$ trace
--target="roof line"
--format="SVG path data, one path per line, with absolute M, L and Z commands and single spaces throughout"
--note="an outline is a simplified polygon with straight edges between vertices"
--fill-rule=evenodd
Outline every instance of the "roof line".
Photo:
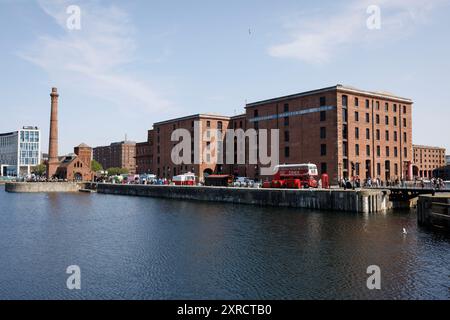
M 231 118 L 228 116 L 217 115 L 207 114 L 195 114 L 187 116 L 176 118 L 154 123 L 153 127 L 154 126 L 181 121 L 196 118 L 210 118 L 217 119 L 228 120 Z
M 14 131 L 12 132 L 4 133 L 0 133 L 1 138 L 2 137 L 5 136 L 9 136 L 15 134 L 19 133 L 17 132 L 19 131 Z
M 412 103 L 412 100 L 410 99 L 384 93 L 362 90 L 350 87 L 344 86 L 339 84 L 334 86 L 313 90 L 303 92 L 295 94 L 278 97 L 260 101 L 255 102 L 247 104 L 245 108 L 249 108 L 260 105 L 279 101 L 288 100 L 310 95 L 315 94 L 336 90 L 339 90 L 349 92 L 358 93 L 371 96 L 390 99 L 404 102 L 408 103 Z
M 446 148 L 442 147 L 433 146 L 419 145 L 413 144 L 413 149 L 414 147 L 417 148 L 422 148 L 433 149 L 446 150 Z

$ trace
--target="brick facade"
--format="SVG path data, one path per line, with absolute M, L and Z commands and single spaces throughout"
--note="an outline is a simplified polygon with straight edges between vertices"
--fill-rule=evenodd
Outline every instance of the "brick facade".
M 95 173 L 91 171 L 92 153 L 92 148 L 84 144 L 82 144 L 74 148 L 74 155 L 66 156 L 60 161 L 56 171 L 56 176 L 57 178 L 69 181 L 92 181 Z
M 212 163 L 173 165 L 171 158 L 172 149 L 178 143 L 170 141 L 173 130 L 183 128 L 194 134 L 194 122 L 200 121 L 202 135 L 207 128 L 215 129 L 221 125 L 223 132 L 227 129 L 279 129 L 279 160 L 281 164 L 308 163 L 316 163 L 320 174 L 327 173 L 333 183 L 345 177 L 358 176 L 362 179 L 379 177 L 382 181 L 412 178 L 413 149 L 412 144 L 412 100 L 385 93 L 366 91 L 340 85 L 335 86 L 248 104 L 244 114 L 230 117 L 201 114 L 155 123 L 147 141 L 153 140 L 153 146 L 150 151 L 137 155 L 138 162 L 147 160 L 151 164 L 150 171 L 160 177 L 171 178 L 175 175 L 190 171 L 195 173 L 201 178 L 207 173 L 228 173 L 258 179 L 265 179 L 270 177 L 260 175 L 262 165 L 256 164 L 235 165 Z M 207 143 L 199 142 L 202 154 L 207 147 Z M 142 150 L 149 146 L 144 143 L 138 147 Z
M 280 129 L 280 163 L 313 163 L 317 165 L 320 174 L 327 173 L 334 183 L 345 177 L 358 176 L 362 179 L 379 177 L 383 181 L 406 178 L 410 175 L 412 159 L 412 100 L 387 94 L 365 91 L 339 85 L 337 86 L 255 103 L 247 105 L 247 118 L 252 128 Z M 248 166 L 249 176 L 258 177 L 257 167 Z
M 199 164 L 195 164 L 195 159 L 193 154 L 194 150 L 194 139 L 197 139 L 197 143 L 199 147 L 199 152 L 203 155 L 208 147 L 208 142 L 201 141 L 208 129 L 216 130 L 221 128 L 224 132 L 228 127 L 230 117 L 200 114 L 190 116 L 176 119 L 174 119 L 154 124 L 153 135 L 154 146 L 153 149 L 153 173 L 160 177 L 171 179 L 174 176 L 184 173 L 193 172 L 202 180 L 205 174 L 220 173 L 226 172 L 226 166 L 212 161 L 217 154 L 214 152 L 210 153 L 213 158 L 207 159 Z M 173 147 L 179 142 L 171 142 L 172 133 L 178 129 L 185 129 L 189 131 L 191 135 L 191 159 L 190 164 L 175 165 L 172 161 L 171 155 Z M 199 123 L 199 134 L 195 138 L 195 123 Z
M 442 168 L 446 166 L 446 149 L 437 147 L 415 145 L 413 146 L 414 158 L 414 167 L 413 171 L 415 177 L 426 178 L 431 178 L 435 175 L 434 171 Z
M 125 141 L 121 142 L 113 143 L 108 146 L 103 146 L 94 148 L 93 156 L 95 160 L 101 164 L 105 170 L 112 168 L 120 168 L 127 169 L 130 174 L 136 174 L 136 143 L 129 141 Z

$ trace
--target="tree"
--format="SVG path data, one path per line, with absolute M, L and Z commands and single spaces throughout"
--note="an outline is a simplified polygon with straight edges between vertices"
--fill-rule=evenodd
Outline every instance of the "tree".
M 124 174 L 128 174 L 129 170 L 125 168 L 110 168 L 108 169 L 107 169 L 109 177 L 110 176 L 112 176 Z
M 94 173 L 95 172 L 103 171 L 103 168 L 101 164 L 95 160 L 92 160 L 91 165 L 91 169 Z
M 45 174 L 47 169 L 45 165 L 44 164 L 40 164 L 38 165 L 34 167 L 33 167 L 32 171 L 35 175 L 42 176 Z

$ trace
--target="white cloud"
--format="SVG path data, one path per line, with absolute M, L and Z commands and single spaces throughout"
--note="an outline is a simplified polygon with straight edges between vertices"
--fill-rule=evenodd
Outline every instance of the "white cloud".
M 75 3 L 65 0 L 42 0 L 38 2 L 43 11 L 55 20 L 58 26 L 54 33 L 59 35 L 43 35 L 38 37 L 30 47 L 19 53 L 21 57 L 45 70 L 56 86 L 67 86 L 75 87 L 84 93 L 104 99 L 119 108 L 132 108 L 138 111 L 149 113 L 156 111 L 168 111 L 172 106 L 171 102 L 164 98 L 144 81 L 138 79 L 126 71 L 127 65 L 135 61 L 136 44 L 134 39 L 135 31 L 126 13 L 114 5 L 99 5 L 97 1 L 80 1 L 76 3 L 81 9 L 81 30 L 69 30 L 66 25 L 66 21 L 69 16 L 66 12 L 67 7 Z
M 338 11 L 325 16 L 323 11 L 314 14 L 306 13 L 296 18 L 300 21 L 293 26 L 292 22 L 286 23 L 285 28 L 289 30 L 291 41 L 271 46 L 267 51 L 271 56 L 281 58 L 291 58 L 314 64 L 328 63 L 336 53 L 348 46 L 366 42 L 373 37 L 392 40 L 410 32 L 416 26 L 427 22 L 433 12 L 442 5 L 448 5 L 450 0 L 363 0 L 357 0 L 346 6 L 340 6 Z M 381 30 L 369 31 L 366 26 L 366 21 L 369 16 L 366 12 L 368 5 L 378 5 L 381 10 Z

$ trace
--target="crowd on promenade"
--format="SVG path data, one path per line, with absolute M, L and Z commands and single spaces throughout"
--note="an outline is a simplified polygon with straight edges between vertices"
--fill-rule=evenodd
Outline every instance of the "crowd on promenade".
M 364 188 L 381 188 L 385 187 L 396 188 L 417 188 L 426 189 L 443 190 L 447 189 L 446 183 L 443 179 L 439 178 L 431 178 L 428 182 L 421 178 L 415 178 L 414 181 L 406 181 L 405 179 L 401 179 L 397 178 L 392 180 L 384 181 L 379 177 L 373 179 L 369 177 L 362 182 L 359 177 L 354 177 L 351 179 L 347 178 L 343 178 L 340 182 L 340 187 L 345 189 Z
M 429 180 L 425 180 L 422 178 L 415 178 L 414 181 L 407 181 L 403 179 L 396 178 L 391 180 L 383 181 L 380 177 L 361 180 L 358 176 L 351 178 L 344 178 L 339 181 L 339 187 L 344 189 L 375 188 L 405 188 L 424 189 L 443 190 L 450 189 L 450 184 L 441 178 L 436 178 L 434 177 Z M 154 185 L 172 185 L 175 183 L 171 180 L 166 178 L 149 177 L 151 176 L 140 177 L 136 175 L 132 177 L 116 176 L 102 176 L 96 177 L 94 182 L 120 184 L 131 184 Z M 44 176 L 38 176 L 33 174 L 26 177 L 5 179 L 0 181 L 33 182 L 67 182 L 67 180 L 52 179 L 48 179 Z M 323 187 L 320 179 L 318 185 L 319 189 Z M 262 185 L 255 180 L 255 181 L 255 187 Z M 198 183 L 198 185 L 204 185 L 203 181 Z

